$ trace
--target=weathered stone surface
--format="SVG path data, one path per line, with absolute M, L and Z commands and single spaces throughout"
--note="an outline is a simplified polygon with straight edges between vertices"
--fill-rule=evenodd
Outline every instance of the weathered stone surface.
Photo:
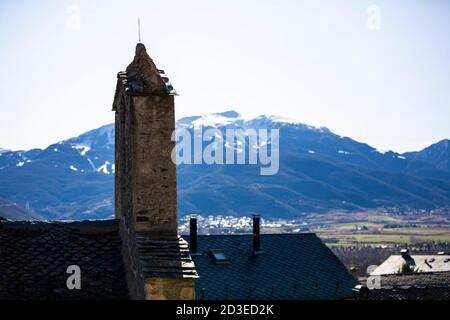
M 191 299 L 195 298 L 194 279 L 198 277 L 192 260 L 190 256 L 187 242 L 178 237 L 176 174 L 176 167 L 171 158 L 171 153 L 176 144 L 170 139 L 175 128 L 174 105 L 174 91 L 169 81 L 155 65 L 142 44 L 137 44 L 135 59 L 127 68 L 126 72 L 119 72 L 113 108 L 116 113 L 116 138 L 115 161 L 116 170 L 115 187 L 115 195 L 116 217 L 121 219 L 122 251 L 124 258 L 130 295 L 131 299 Z
M 187 278 L 187 279 L 158 278 L 157 278 L 149 278 L 145 284 L 146 300 L 195 300 L 195 284 L 194 279 Z
M 126 174 L 125 167 L 126 158 L 125 133 L 125 107 L 120 107 L 116 110 L 115 117 L 115 215 L 118 219 L 125 215 L 126 207 L 126 187 L 125 178 Z M 121 103 L 122 105 L 125 103 Z
M 148 237 L 159 238 L 177 238 L 176 177 L 176 166 L 171 160 L 171 151 L 174 147 L 174 143 L 170 138 L 175 127 L 174 112 L 174 101 L 173 96 L 133 96 L 132 101 L 134 109 L 134 125 L 129 132 L 133 147 L 132 152 L 133 161 L 131 173 L 132 187 L 134 191 L 132 195 L 133 211 L 135 215 L 135 230 L 148 232 Z
M 123 256 L 130 299 L 137 300 L 144 300 L 146 295 L 144 287 L 145 285 L 145 281 L 137 249 L 136 240 L 133 230 L 130 226 L 127 225 L 127 220 L 124 218 L 122 218 L 120 224 L 120 233 L 122 240 L 122 256 Z
M 158 70 L 151 59 L 147 54 L 142 44 L 137 44 L 136 55 L 133 61 L 128 67 L 126 73 L 119 73 L 118 84 L 113 108 L 116 113 L 116 136 L 115 163 L 116 169 L 115 188 L 116 218 L 124 216 L 129 220 L 128 225 L 138 231 L 148 232 L 148 237 L 159 238 L 177 238 L 176 177 L 176 168 L 171 159 L 171 152 L 176 144 L 170 138 L 175 128 L 174 105 L 174 96 L 167 92 L 165 83 Z M 127 89 L 131 82 L 141 81 L 146 89 L 139 95 L 131 95 L 131 91 Z
M 166 86 L 160 74 L 153 61 L 147 53 L 144 44 L 138 43 L 136 47 L 135 56 L 133 62 L 126 68 L 127 84 L 131 92 L 153 94 L 166 94 Z

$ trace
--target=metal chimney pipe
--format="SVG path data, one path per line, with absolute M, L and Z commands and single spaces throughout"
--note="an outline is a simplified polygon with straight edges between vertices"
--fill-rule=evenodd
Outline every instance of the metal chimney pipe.
M 197 216 L 194 214 L 193 213 L 190 217 L 190 252 L 193 253 L 197 253 L 198 249 L 198 243 L 197 224 Z
M 260 234 L 260 216 L 258 215 L 253 215 L 253 249 L 254 253 L 258 253 L 261 251 Z

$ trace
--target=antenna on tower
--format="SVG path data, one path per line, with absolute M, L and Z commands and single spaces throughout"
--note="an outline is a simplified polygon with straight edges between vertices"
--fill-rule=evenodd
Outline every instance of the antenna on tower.
M 139 43 L 141 43 L 140 27 L 140 17 L 138 17 L 138 33 Z

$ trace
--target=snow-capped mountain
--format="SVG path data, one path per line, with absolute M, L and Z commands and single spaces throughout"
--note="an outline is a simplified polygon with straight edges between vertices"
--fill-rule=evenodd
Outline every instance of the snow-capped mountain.
M 256 212 L 267 217 L 290 217 L 309 212 L 321 212 L 333 209 L 358 210 L 362 208 L 405 206 L 420 208 L 450 206 L 450 180 L 448 139 L 419 152 L 400 154 L 392 151 L 382 152 L 366 144 L 334 134 L 326 128 L 307 125 L 295 120 L 274 116 L 261 116 L 249 119 L 234 111 L 182 118 L 177 121 L 177 127 L 194 131 L 198 128 L 214 128 L 224 132 L 228 128 L 246 129 L 275 128 L 280 129 L 280 163 L 278 175 L 261 177 L 258 166 L 244 165 L 179 165 L 177 173 L 179 215 L 195 212 L 203 214 L 227 214 L 246 215 Z M 94 219 L 111 217 L 113 213 L 114 166 L 114 125 L 110 124 L 73 138 L 53 144 L 43 150 L 37 149 L 25 151 L 0 151 L 0 198 L 50 219 Z M 239 149 L 237 142 L 232 146 L 226 144 L 225 148 Z M 271 144 L 269 139 L 262 143 Z
M 25 206 L 26 202 L 35 211 L 40 213 L 45 217 L 53 219 L 89 218 L 105 218 L 112 215 L 113 200 L 111 196 L 113 191 L 114 161 L 114 125 L 108 125 L 88 132 L 77 137 L 53 144 L 43 150 L 37 149 L 26 151 L 11 151 L 4 153 L 0 156 L 0 180 L 2 184 L 0 191 L 1 197 Z

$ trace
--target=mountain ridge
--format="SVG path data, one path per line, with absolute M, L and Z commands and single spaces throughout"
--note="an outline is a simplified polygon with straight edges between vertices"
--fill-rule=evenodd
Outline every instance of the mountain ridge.
M 448 138 L 419 151 L 403 153 L 381 152 L 367 144 L 337 135 L 325 127 L 314 127 L 295 120 L 276 116 L 259 116 L 255 118 L 243 118 L 237 111 L 229 110 L 221 113 L 180 118 L 177 122 L 177 127 L 193 131 L 196 127 L 215 128 L 223 131 L 229 128 L 276 128 L 280 130 L 280 171 L 276 176 L 261 177 L 257 166 L 219 165 L 178 165 L 177 175 L 178 185 L 178 206 L 180 215 L 191 213 L 244 215 L 251 213 L 259 213 L 269 217 L 293 217 L 312 212 L 324 212 L 332 210 L 345 210 L 354 211 L 380 207 L 400 207 L 423 208 L 450 207 L 450 175 Z M 0 157 L 0 198 L 25 206 L 26 203 L 43 217 L 49 219 L 105 219 L 113 216 L 114 136 L 114 124 L 108 124 L 75 137 L 58 142 L 43 149 L 34 149 L 26 151 L 5 151 Z

